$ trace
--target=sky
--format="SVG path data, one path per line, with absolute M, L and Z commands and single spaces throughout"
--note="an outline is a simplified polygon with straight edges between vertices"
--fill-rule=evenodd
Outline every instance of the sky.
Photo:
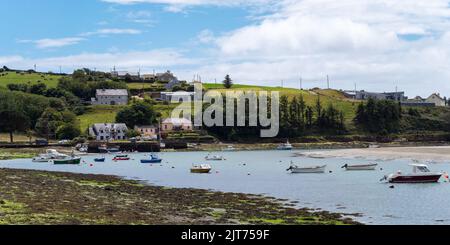
M 331 88 L 347 90 L 362 90 L 383 92 L 396 90 L 405 91 L 408 96 L 427 96 L 435 92 L 450 98 L 450 0 L 213 0 L 80 0 L 76 1 L 46 0 L 0 0 L 1 6 L 0 65 L 18 69 L 31 69 L 36 65 L 38 71 L 69 72 L 84 67 L 108 72 L 114 67 L 121 71 L 149 73 L 171 70 L 181 79 L 192 81 L 197 74 L 205 82 L 221 82 L 227 73 L 237 83 L 272 86 L 300 87 L 300 79 L 304 88 L 327 87 L 327 75 Z

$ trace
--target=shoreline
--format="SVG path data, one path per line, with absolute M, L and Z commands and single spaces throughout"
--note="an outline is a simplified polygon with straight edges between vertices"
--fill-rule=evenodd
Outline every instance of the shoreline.
M 295 155 L 313 158 L 340 158 L 361 159 L 377 161 L 386 161 L 402 159 L 409 159 L 416 162 L 443 162 L 450 161 L 450 146 L 436 146 L 394 147 L 388 147 L 357 149 L 341 149 L 335 150 L 313 151 L 297 154 Z
M 29 170 L 7 169 L 0 169 L 0 224 L 98 224 L 133 224 L 146 225 L 185 224 L 190 225 L 217 224 L 283 225 L 356 225 L 361 223 L 354 221 L 344 214 L 333 213 L 324 211 L 317 212 L 311 209 L 303 208 L 296 208 L 296 202 L 258 195 L 218 192 L 198 189 L 161 187 L 144 184 L 138 181 L 122 179 L 116 176 L 83 174 Z

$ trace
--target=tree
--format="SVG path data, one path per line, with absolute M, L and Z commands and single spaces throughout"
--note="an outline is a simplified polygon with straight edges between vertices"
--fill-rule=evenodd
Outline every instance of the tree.
M 233 85 L 233 82 L 230 76 L 231 75 L 226 75 L 225 80 L 223 82 L 224 86 L 226 89 L 230 89 Z
M 150 125 L 156 122 L 156 113 L 151 105 L 147 103 L 143 102 L 136 102 L 131 105 L 126 107 L 120 111 L 118 113 L 116 117 L 116 122 L 121 123 L 125 123 L 128 127 L 133 128 L 138 125 Z
M 10 137 L 10 142 L 13 143 L 14 141 L 13 135 L 15 131 L 24 131 L 28 129 L 30 125 L 30 121 L 29 117 L 25 114 L 22 101 L 16 99 L 13 95 L 5 93 L 1 93 L 0 96 L 0 131 L 9 133 Z
M 77 124 L 71 123 L 65 123 L 63 124 L 57 128 L 56 133 L 56 138 L 60 140 L 69 139 L 71 140 L 81 135 L 81 131 Z

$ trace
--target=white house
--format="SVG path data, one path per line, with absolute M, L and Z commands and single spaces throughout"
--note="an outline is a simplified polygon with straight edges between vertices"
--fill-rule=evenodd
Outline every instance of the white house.
M 171 102 L 173 98 L 174 99 L 181 102 L 182 101 L 186 102 L 190 99 L 192 101 L 194 101 L 195 92 L 191 92 L 179 91 L 177 92 L 161 92 L 161 100 L 164 101 Z
M 127 134 L 128 129 L 126 125 L 122 123 L 113 124 L 109 123 L 105 123 L 103 124 L 95 124 L 91 127 L 89 129 L 89 135 L 90 135 L 96 138 L 96 140 L 100 141 L 119 140 L 126 140 L 127 138 L 126 134 Z
M 161 129 L 162 132 L 181 131 L 192 131 L 193 129 L 193 125 L 192 121 L 184 118 L 167 118 L 162 122 Z
M 124 105 L 128 104 L 129 97 L 128 92 L 126 89 L 98 89 L 96 92 L 96 98 L 92 98 L 92 104 L 95 105 Z
M 435 93 L 434 93 L 428 97 L 428 98 L 424 100 L 429 103 L 433 103 L 437 106 L 441 107 L 445 107 L 447 104 L 446 105 L 446 100 L 439 95 L 441 94 Z

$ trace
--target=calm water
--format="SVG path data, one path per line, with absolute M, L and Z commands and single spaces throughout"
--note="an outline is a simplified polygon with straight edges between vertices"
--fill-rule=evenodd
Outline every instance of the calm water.
M 368 163 L 372 161 L 353 159 L 313 159 L 297 157 L 292 157 L 294 152 L 276 151 L 255 151 L 251 152 L 224 152 L 216 153 L 226 157 L 227 161 L 215 162 L 210 162 L 214 169 L 214 173 L 207 175 L 190 174 L 189 169 L 193 163 L 204 163 L 204 157 L 208 154 L 203 152 L 175 153 L 162 153 L 158 155 L 164 159 L 163 165 L 144 165 L 138 161 L 147 154 L 136 154 L 131 156 L 134 160 L 126 162 L 111 162 L 112 156 L 107 156 L 107 163 L 94 163 L 93 159 L 97 156 L 86 156 L 82 158 L 86 163 L 79 166 L 56 166 L 49 163 L 34 163 L 26 159 L 7 161 L 0 161 L 0 167 L 13 168 L 100 174 L 117 175 L 132 179 L 140 179 L 145 180 L 152 184 L 173 187 L 187 187 L 209 189 L 230 192 L 237 192 L 267 195 L 299 202 L 301 207 L 319 208 L 330 211 L 345 213 L 362 213 L 364 216 L 355 219 L 368 224 L 450 224 L 450 184 L 446 183 L 432 184 L 401 184 L 395 185 L 395 189 L 389 189 L 390 184 L 380 183 L 379 179 L 385 175 L 398 170 L 407 172 L 411 171 L 408 160 L 399 160 L 379 162 L 380 166 L 383 170 L 359 172 L 347 172 L 340 168 L 345 163 Z M 318 164 L 327 164 L 329 173 L 325 174 L 291 174 L 285 171 L 291 161 L 313 165 Z M 445 171 L 450 172 L 450 163 L 429 164 L 432 171 Z

